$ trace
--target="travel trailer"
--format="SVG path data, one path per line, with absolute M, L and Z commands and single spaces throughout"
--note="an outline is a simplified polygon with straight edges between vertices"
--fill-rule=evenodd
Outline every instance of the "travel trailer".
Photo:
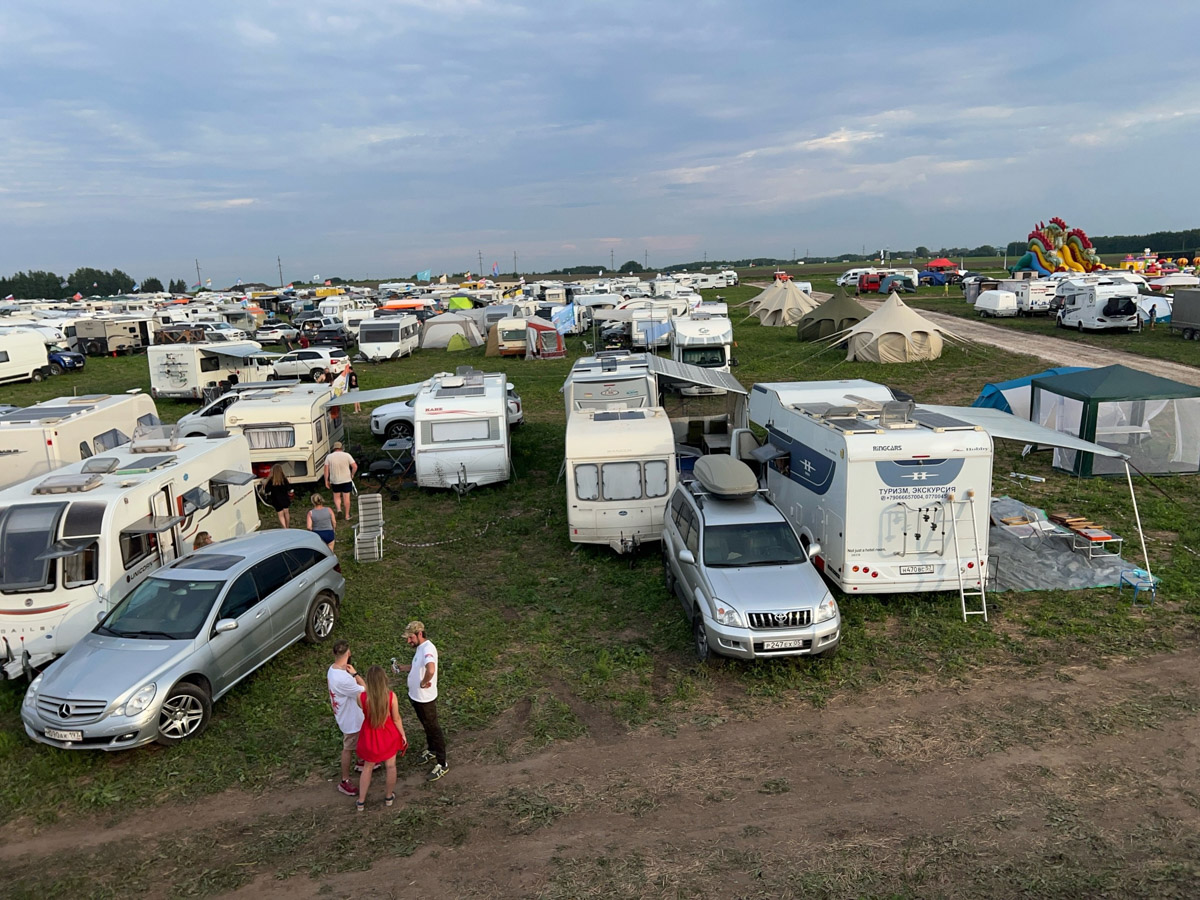
M 139 426 L 147 427 L 159 424 L 156 406 L 150 397 L 138 391 L 130 394 L 73 396 L 44 401 L 35 405 L 0 415 L 0 489 L 128 443 Z
M 22 329 L 15 329 L 0 335 L 0 383 L 7 383 L 24 381 L 39 382 L 52 375 L 46 347 L 39 333 Z
M 755 384 L 750 395 L 750 422 L 765 429 L 767 442 L 749 455 L 765 463 L 768 494 L 794 525 L 804 544 L 819 543 L 818 567 L 846 593 L 889 593 L 957 590 L 982 591 L 987 559 L 993 448 L 990 435 L 979 427 L 894 400 L 889 388 L 865 380 Z M 736 434 L 732 446 L 741 447 Z
M 417 483 L 421 487 L 454 489 L 461 494 L 474 487 L 508 480 L 511 474 L 511 455 L 508 419 L 507 380 L 503 373 L 486 373 L 463 366 L 456 374 L 438 373 L 422 385 L 414 402 L 414 435 L 413 454 Z
M 651 372 L 645 355 L 619 352 L 603 352 L 592 357 L 582 357 L 576 360 L 562 388 L 567 418 L 579 410 L 642 408 L 658 406 L 659 398 L 655 375 Z
M 132 352 L 150 346 L 153 342 L 154 318 L 148 316 L 128 316 L 81 318 L 74 323 L 74 337 L 70 349 L 93 356 Z
M 380 361 L 390 359 L 398 359 L 412 354 L 419 347 L 421 324 L 415 315 L 407 314 L 365 319 L 359 326 L 358 335 L 358 354 L 369 361 Z
M 667 501 L 676 481 L 676 463 L 673 430 L 666 412 L 658 406 L 641 409 L 582 409 L 567 419 L 565 470 L 567 480 L 568 536 L 571 542 L 608 545 L 619 554 L 635 550 L 641 543 L 660 540 Z
M 106 612 L 153 571 L 190 551 L 196 535 L 205 530 L 216 541 L 258 530 L 259 520 L 246 441 L 242 436 L 185 440 L 176 437 L 173 429 L 161 427 L 138 433 L 130 443 L 0 491 L 0 654 L 4 676 L 13 678 L 28 674 L 65 652 L 96 625 L 98 615 Z
M 1014 292 L 1007 290 L 985 290 L 980 293 L 974 302 L 974 309 L 981 317 L 1010 317 L 1015 316 L 1019 313 L 1018 298 Z
M 633 348 L 645 350 L 668 346 L 671 340 L 672 328 L 671 329 L 672 309 L 665 304 L 654 304 L 650 306 L 631 310 L 631 343 Z
M 1062 308 L 1057 312 L 1056 321 L 1057 327 L 1096 330 L 1137 330 L 1139 323 L 1137 309 L 1138 293 L 1136 285 L 1103 277 L 1090 278 L 1064 280 L 1056 291 L 1062 298 Z
M 323 479 L 325 458 L 344 434 L 344 423 L 339 406 L 326 406 L 333 395 L 333 387 L 326 384 L 295 384 L 282 388 L 273 386 L 239 392 L 237 400 L 224 410 L 225 427 L 231 432 L 240 431 L 248 441 L 253 474 L 262 480 L 269 476 L 274 465 L 281 464 L 288 479 L 296 484 L 309 484 Z
M 147 349 L 152 396 L 188 399 L 203 399 L 205 389 L 218 388 L 223 383 L 240 381 L 257 382 L 268 380 L 274 373 L 272 362 L 277 355 L 264 352 L 260 344 L 253 341 L 232 341 L 228 342 L 182 343 L 154 345 Z
M 1052 299 L 1057 286 L 1055 281 L 1048 279 L 1021 278 L 1023 279 L 1003 279 L 998 282 L 998 289 L 1015 293 L 1018 314 L 1025 316 L 1046 315 L 1050 313 Z
M 730 368 L 733 333 L 732 324 L 726 316 L 710 314 L 701 305 L 688 316 L 676 318 L 672 321 L 672 359 L 687 364 L 728 372 Z M 688 395 L 723 393 L 719 388 L 705 386 L 688 385 L 681 388 L 681 393 Z
M 497 348 L 500 356 L 525 356 L 527 349 L 526 319 L 509 317 L 500 320 L 493 326 L 497 331 Z

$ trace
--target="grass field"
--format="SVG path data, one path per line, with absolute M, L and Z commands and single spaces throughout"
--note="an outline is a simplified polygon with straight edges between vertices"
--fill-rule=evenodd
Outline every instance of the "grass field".
M 358 565 L 347 551 L 349 528 L 338 537 L 348 592 L 336 634 L 351 641 L 358 667 L 404 655 L 403 627 L 413 617 L 425 621 L 443 659 L 441 708 L 452 752 L 484 758 L 517 758 L 554 742 L 569 742 L 603 724 L 665 730 L 707 716 L 750 716 L 774 703 L 798 700 L 820 705 L 832 696 L 886 683 L 967 680 L 994 668 L 1029 672 L 1045 664 L 1135 656 L 1194 642 L 1200 620 L 1196 478 L 1166 479 L 1160 491 L 1142 481 L 1137 491 L 1157 573 L 1164 579 L 1163 603 L 1136 612 L 1114 589 L 993 595 L 991 622 L 962 622 L 956 594 L 856 596 L 842 599 L 845 639 L 835 659 L 695 664 L 682 610 L 664 590 L 656 548 L 629 559 L 568 543 L 564 486 L 557 481 L 565 432 L 560 387 L 571 361 L 484 360 L 481 349 L 453 355 L 432 352 L 359 370 L 363 390 L 412 381 L 464 363 L 505 371 L 524 398 L 526 424 L 513 433 L 514 478 L 506 485 L 478 490 L 465 497 L 406 489 L 385 507 L 388 520 L 384 563 Z M 44 824 L 91 811 L 121 817 L 181 799 L 237 787 L 273 790 L 318 774 L 334 776 L 336 744 L 325 689 L 328 649 L 297 645 L 217 703 L 211 727 L 201 739 L 172 749 L 153 747 L 117 755 L 63 752 L 35 744 L 23 734 L 18 712 L 23 686 L 0 683 L 0 816 Z M 981 347 L 949 350 L 934 362 L 888 367 L 845 362 L 841 354 L 797 342 L 793 329 L 765 329 L 733 313 L 741 382 L 863 377 L 886 382 L 929 402 L 970 403 L 984 383 L 1038 371 L 1042 363 Z M 1072 479 L 1051 471 L 1045 453 L 1021 459 L 1018 447 L 1000 444 L 997 452 L 994 490 L 1041 507 L 1078 509 L 1127 537 L 1135 533 L 1129 497 L 1120 482 Z M 91 360 L 84 375 L 4 388 L 0 400 L 24 405 L 76 387 L 80 393 L 148 388 L 145 357 Z M 349 418 L 349 442 L 381 456 L 367 426 L 369 408 Z M 525 710 L 517 732 L 501 740 L 485 737 L 490 728 L 519 705 Z M 194 407 L 168 401 L 158 403 L 163 419 L 171 421 Z M 1046 483 L 1013 482 L 1005 476 L 1013 470 L 1045 476 Z M 744 286 L 719 292 L 734 304 L 758 292 Z M 922 293 L 915 305 L 963 304 Z M 395 835 L 409 841 L 420 823 L 410 822 Z M 274 527 L 274 515 L 263 508 L 263 527 Z M 1021 320 L 1012 327 L 1041 327 L 1044 323 Z

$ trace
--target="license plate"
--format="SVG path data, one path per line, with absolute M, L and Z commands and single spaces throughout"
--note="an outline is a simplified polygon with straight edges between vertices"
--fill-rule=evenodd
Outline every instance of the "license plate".
M 763 651 L 801 648 L 805 642 L 801 639 L 785 640 L 763 641 Z
M 45 737 L 56 740 L 74 742 L 82 740 L 82 731 L 70 731 L 47 728 L 44 731 Z
M 927 565 L 906 565 L 898 567 L 901 575 L 932 574 L 934 571 L 934 565 L 931 564 Z

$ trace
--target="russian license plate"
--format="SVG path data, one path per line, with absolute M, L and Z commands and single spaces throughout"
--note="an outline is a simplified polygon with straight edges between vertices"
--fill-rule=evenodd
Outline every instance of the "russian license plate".
M 58 730 L 59 729 L 46 728 L 44 731 L 45 737 L 56 740 L 74 742 L 82 740 L 82 732 L 78 731 Z
M 794 649 L 803 647 L 804 642 L 801 638 L 791 640 L 773 640 L 763 641 L 763 651 L 773 650 Z
M 901 575 L 933 574 L 934 570 L 934 565 L 930 564 L 924 565 L 903 565 L 898 568 Z

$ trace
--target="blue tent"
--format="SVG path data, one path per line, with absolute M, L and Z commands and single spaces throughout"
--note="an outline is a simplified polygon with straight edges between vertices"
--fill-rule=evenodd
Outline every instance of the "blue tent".
M 937 286 L 944 286 L 947 282 L 946 276 L 943 273 L 930 270 L 924 270 L 919 273 L 918 279 L 921 284 Z
M 1057 367 L 1009 381 L 986 384 L 971 406 L 993 408 L 1014 414 L 1028 420 L 1030 413 L 1031 382 L 1035 379 L 1076 372 L 1085 371 L 1088 367 Z

